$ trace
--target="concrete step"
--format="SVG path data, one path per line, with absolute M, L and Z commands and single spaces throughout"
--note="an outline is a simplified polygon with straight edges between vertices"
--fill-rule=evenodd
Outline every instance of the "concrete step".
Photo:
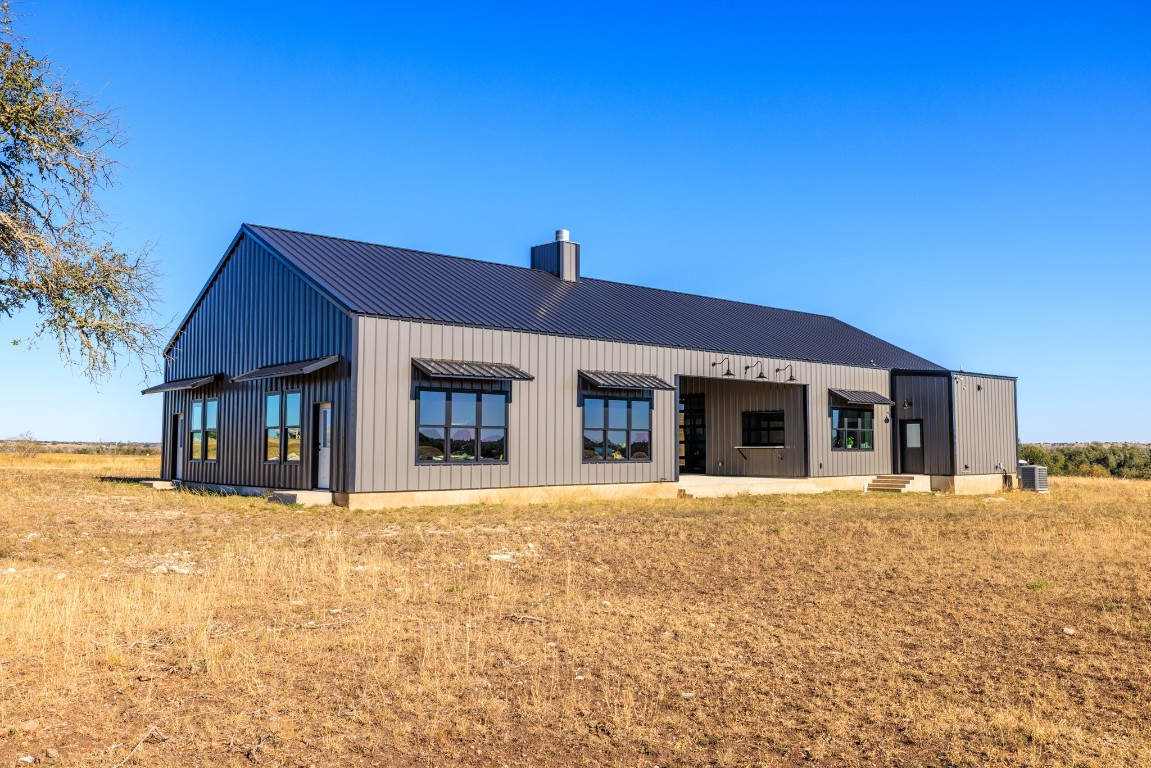
M 176 486 L 172 481 L 164 480 L 154 480 L 150 479 L 139 481 L 142 485 L 150 487 L 157 490 L 173 490 Z
M 872 492 L 889 492 L 902 493 L 914 480 L 914 476 L 894 475 L 879 475 L 867 485 L 867 491 Z
M 289 505 L 315 506 L 330 505 L 334 504 L 333 494 L 329 491 L 315 490 L 276 490 L 270 495 L 269 500 Z

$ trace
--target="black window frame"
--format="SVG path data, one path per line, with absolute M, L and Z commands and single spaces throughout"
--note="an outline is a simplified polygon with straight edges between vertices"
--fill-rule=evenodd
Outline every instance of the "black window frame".
M 749 447 L 786 447 L 786 416 L 784 410 L 773 410 L 769 411 L 742 411 L 742 441 L 741 445 Z M 766 427 L 758 425 L 754 421 L 766 419 L 770 422 Z M 778 442 L 772 441 L 772 433 L 779 433 Z M 773 422 L 778 419 L 778 426 Z
M 866 452 L 875 450 L 876 423 L 874 406 L 863 406 L 859 405 L 841 406 L 832 404 L 829 408 L 829 416 L 831 427 L 831 450 L 846 452 Z M 859 414 L 855 418 L 859 419 L 859 426 L 839 426 L 847 423 L 848 418 L 847 413 Z M 866 413 L 871 415 L 871 429 L 863 427 L 863 415 Z M 843 439 L 844 445 L 836 447 L 837 433 L 843 433 Z M 867 447 L 862 447 L 864 434 L 869 434 L 871 438 Z M 854 437 L 857 445 L 853 446 L 846 446 L 847 440 Z M 837 423 L 837 412 L 840 416 Z
M 261 443 L 263 451 L 263 464 L 283 464 L 297 466 L 302 464 L 304 450 L 304 402 L 302 389 L 294 389 L 270 391 L 264 393 L 263 424 L 263 438 Z M 299 452 L 297 458 L 288 458 L 289 429 L 298 430 Z M 291 395 L 299 395 L 299 407 L 293 424 L 288 424 L 288 400 Z M 268 423 L 268 400 L 274 397 L 278 398 L 277 422 L 274 426 Z M 269 457 L 269 446 L 270 434 L 273 430 L 277 432 L 279 442 L 276 458 Z
M 195 398 L 190 401 L 188 411 L 188 460 L 193 462 L 210 463 L 217 463 L 219 459 L 219 397 L 210 398 Z M 216 456 L 208 458 L 208 440 L 214 433 L 216 440 Z M 208 425 L 208 403 L 215 404 L 215 417 L 213 426 Z M 200 419 L 192 419 L 198 407 Z M 193 450 L 198 438 L 199 450 Z
M 641 395 L 613 394 L 602 392 L 583 392 L 580 397 L 581 421 L 579 436 L 583 464 L 652 463 L 654 422 L 654 398 L 648 394 Z M 626 439 L 627 457 L 611 460 L 606 456 L 608 443 L 607 433 L 626 431 Z M 627 401 L 628 424 L 625 429 L 613 428 L 609 426 L 610 401 Z M 587 425 L 588 412 L 588 400 L 603 400 L 603 427 L 589 427 Z M 635 443 L 633 436 L 634 432 L 647 432 L 647 455 L 643 458 L 633 458 L 631 454 Z M 604 456 L 588 457 L 589 451 L 587 437 L 588 432 L 597 432 L 603 434 L 601 444 Z M 637 403 L 648 410 L 648 425 L 644 427 L 634 427 L 632 417 Z
M 511 395 L 510 389 L 498 389 L 444 385 L 420 385 L 414 388 L 415 411 L 414 450 L 414 463 L 419 466 L 482 466 L 505 465 L 510 463 L 509 427 Z M 470 426 L 452 424 L 453 394 L 475 394 L 475 424 Z M 453 429 L 470 428 L 475 430 L 475 450 L 473 458 L 453 458 L 451 448 L 451 433 Z M 425 392 L 440 392 L 445 394 L 444 422 L 425 422 L 421 409 L 421 395 Z M 442 458 L 421 458 L 421 432 L 423 428 L 444 429 L 444 444 L 441 452 Z M 503 423 L 499 425 L 484 425 L 483 420 L 483 396 L 498 396 L 504 398 Z M 503 459 L 483 458 L 483 433 L 485 431 L 503 430 Z

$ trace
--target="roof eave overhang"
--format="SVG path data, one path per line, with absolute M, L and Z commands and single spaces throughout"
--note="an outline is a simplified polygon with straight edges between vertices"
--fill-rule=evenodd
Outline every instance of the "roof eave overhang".
M 220 378 L 220 374 L 214 374 L 208 376 L 196 377 L 168 382 L 141 390 L 141 394 L 155 394 L 173 391 L 197 389 L 213 382 Z
M 341 359 L 341 355 L 331 355 L 323 357 L 266 366 L 251 370 L 231 378 L 231 382 L 241 382 L 266 378 L 281 378 L 307 375 L 328 367 L 336 363 Z

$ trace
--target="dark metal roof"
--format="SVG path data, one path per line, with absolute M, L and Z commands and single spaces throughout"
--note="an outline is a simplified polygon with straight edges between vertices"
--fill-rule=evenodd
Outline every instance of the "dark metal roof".
M 544 271 L 245 224 L 242 230 L 266 245 L 345 310 L 359 314 L 728 353 L 891 369 L 940 370 L 940 366 L 831 317 L 588 278 L 569 283 Z
M 608 389 L 649 389 L 674 390 L 674 387 L 658 377 L 652 375 L 618 372 L 590 371 L 580 370 L 579 374 L 597 387 Z
M 457 361 L 413 358 L 412 363 L 429 376 L 436 378 L 478 379 L 489 380 L 534 380 L 533 376 L 514 366 L 508 364 L 467 361 Z
M 340 359 L 339 354 L 325 357 L 263 367 L 252 370 L 232 378 L 233 382 L 267 378 L 284 377 L 288 376 L 308 374 L 334 364 Z
M 180 390 L 199 388 L 212 382 L 219 378 L 219 374 L 214 374 L 209 376 L 186 379 L 173 381 L 158 385 L 142 390 L 140 394 L 149 394 Z
M 844 403 L 850 405 L 880 405 L 895 406 L 893 401 L 877 393 L 866 391 L 845 390 L 835 389 L 829 389 L 830 394 Z

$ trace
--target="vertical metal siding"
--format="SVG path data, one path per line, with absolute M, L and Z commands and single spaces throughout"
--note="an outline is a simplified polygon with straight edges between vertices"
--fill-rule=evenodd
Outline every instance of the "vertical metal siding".
M 315 439 L 313 418 L 314 404 L 331 401 L 334 433 L 331 480 L 332 491 L 346 491 L 352 488 L 354 465 L 350 448 L 354 432 L 352 400 L 353 321 L 253 239 L 242 236 L 173 345 L 166 362 L 166 380 L 221 373 L 228 377 L 200 390 L 166 393 L 164 404 L 165 462 L 162 475 L 168 478 L 173 441 L 169 426 L 173 413 L 189 413 L 191 400 L 219 397 L 219 456 L 217 462 L 192 462 L 185 452 L 184 480 L 234 486 L 304 489 L 313 487 Z M 263 461 L 264 393 L 298 388 L 302 394 L 302 461 L 298 464 L 268 464 Z M 337 364 L 310 375 L 232 383 L 227 379 L 255 368 L 334 354 L 343 357 Z M 185 419 L 185 434 L 191 428 Z
M 796 376 L 802 381 L 809 381 L 809 407 L 811 438 L 813 446 L 811 476 L 855 476 L 885 474 L 892 472 L 891 455 L 891 406 L 874 405 L 874 449 L 870 451 L 856 450 L 834 450 L 831 446 L 830 398 L 828 390 L 834 388 L 873 392 L 889 397 L 890 377 L 888 370 L 873 368 L 859 368 L 811 363 L 802 368 L 796 364 Z M 798 371 L 810 369 L 806 376 Z
M 893 377 L 893 400 L 897 403 L 893 408 L 893 431 L 896 469 L 900 471 L 898 453 L 900 449 L 900 422 L 908 420 L 923 420 L 922 435 L 924 450 L 924 473 L 930 475 L 951 475 L 953 464 L 950 395 L 951 375 L 910 375 L 898 374 Z
M 1017 453 L 1015 385 L 1015 380 L 959 372 L 952 374 L 951 384 L 954 388 L 956 428 L 956 474 L 991 474 L 1016 471 Z
M 359 413 L 354 491 L 365 492 L 660 481 L 675 479 L 678 463 L 677 400 L 673 390 L 654 393 L 652 462 L 582 462 L 582 411 L 577 405 L 578 369 L 649 373 L 673 382 L 677 376 L 707 379 L 719 388 L 726 380 L 714 378 L 711 363 L 725 356 L 693 350 L 359 316 L 355 412 Z M 412 357 L 483 360 L 513 364 L 537 377 L 532 382 L 513 382 L 508 431 L 508 465 L 417 465 L 415 461 L 415 404 L 411 397 Z M 808 385 L 806 421 L 810 426 L 810 446 L 790 448 L 783 462 L 770 452 L 782 470 L 767 470 L 767 458 L 723 460 L 728 471 L 759 472 L 792 476 L 802 474 L 805 453 L 810 452 L 810 471 L 813 476 L 872 475 L 891 472 L 891 433 L 888 407 L 876 406 L 874 451 L 831 451 L 828 387 L 867 390 L 889 395 L 890 377 L 888 370 L 793 361 L 796 378 Z M 772 386 L 742 381 L 767 402 L 781 395 L 787 411 L 796 410 L 796 418 L 788 417 L 788 430 L 802 428 L 803 386 L 780 384 L 774 370 L 792 361 L 732 355 L 732 370 L 743 375 L 743 367 L 762 360 L 765 372 L 777 380 Z M 742 439 L 740 417 L 744 394 L 736 395 L 727 406 L 714 399 L 732 419 L 728 433 L 709 438 L 709 457 L 722 455 L 721 440 L 729 452 Z M 719 427 L 719 419 L 709 417 L 709 430 Z

